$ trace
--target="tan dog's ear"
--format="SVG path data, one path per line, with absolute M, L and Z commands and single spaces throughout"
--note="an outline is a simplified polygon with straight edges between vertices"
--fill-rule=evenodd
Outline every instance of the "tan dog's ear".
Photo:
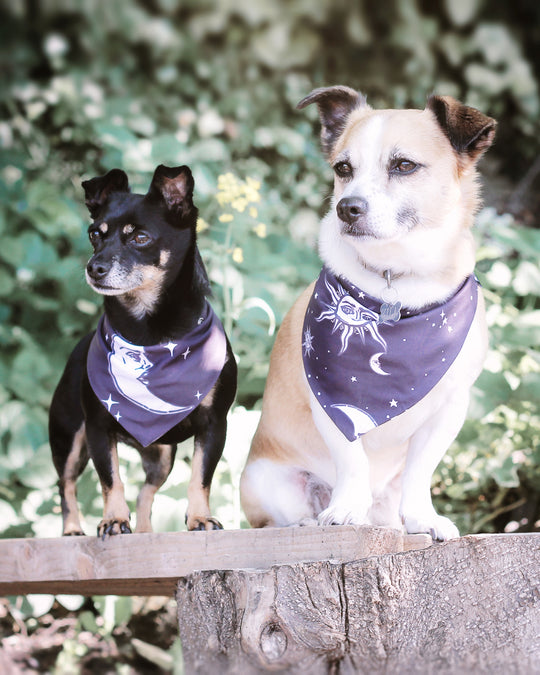
M 321 132 L 321 142 L 323 151 L 326 156 L 330 155 L 337 139 L 345 127 L 347 119 L 352 111 L 361 107 L 367 107 L 365 96 L 347 86 L 334 86 L 332 87 L 315 89 L 297 104 L 297 109 L 302 109 L 313 102 L 317 104 L 322 127 Z
M 491 145 L 494 139 L 497 122 L 474 108 L 466 106 L 450 96 L 431 96 L 428 100 L 426 107 L 434 113 L 438 123 L 449 140 L 452 146 L 461 158 L 468 158 L 474 165 Z

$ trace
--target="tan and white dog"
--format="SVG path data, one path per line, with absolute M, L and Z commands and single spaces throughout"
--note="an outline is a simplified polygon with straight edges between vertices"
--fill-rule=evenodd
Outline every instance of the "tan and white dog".
M 341 354 L 350 342 L 372 343 L 371 367 L 384 385 L 391 380 L 378 359 L 387 354 L 383 326 L 400 325 L 364 307 L 358 299 L 367 296 L 383 304 L 391 290 L 391 308 L 402 308 L 395 319 L 431 312 L 458 294 L 467 279 L 473 280 L 475 253 L 471 227 L 479 202 L 476 163 L 494 140 L 496 121 L 450 97 L 431 96 L 424 110 L 373 110 L 361 94 L 345 86 L 316 89 L 298 104 L 299 109 L 315 102 L 320 112 L 322 148 L 335 173 L 332 207 L 321 225 L 319 248 L 325 269 L 342 283 L 359 290 L 357 297 L 339 305 L 339 291 L 333 291 L 335 304 L 313 319 L 333 318 L 333 331 L 341 335 Z M 318 520 L 319 524 L 368 524 L 404 528 L 410 533 L 425 532 L 442 541 L 460 535 L 451 520 L 438 514 L 432 506 L 430 484 L 433 472 L 463 424 L 469 400 L 469 389 L 481 371 L 488 343 L 482 295 L 477 291 L 471 317 L 450 367 L 420 400 L 382 423 L 373 421 L 363 426 L 362 419 L 372 419 L 356 406 L 332 405 L 325 410 L 304 369 L 304 359 L 312 355 L 314 339 L 305 328 L 306 311 L 315 294 L 311 285 L 300 297 L 283 321 L 272 353 L 261 418 L 241 480 L 242 506 L 252 527 L 297 525 Z M 354 429 L 348 438 L 329 416 L 328 408 L 357 412 Z M 420 351 L 404 365 L 410 370 L 428 370 Z M 452 331 L 443 310 L 436 329 Z M 387 397 L 390 408 L 399 404 L 389 388 Z M 331 372 L 339 354 L 323 369 Z

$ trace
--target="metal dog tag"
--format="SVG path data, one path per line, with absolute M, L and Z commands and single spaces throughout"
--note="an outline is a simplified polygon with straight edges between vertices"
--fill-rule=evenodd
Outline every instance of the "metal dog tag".
M 398 295 L 396 289 L 391 284 L 392 277 L 390 269 L 384 272 L 384 276 L 387 282 L 387 286 L 382 291 L 381 295 L 383 302 L 381 305 L 380 314 L 378 323 L 397 323 L 401 318 L 400 312 L 402 304 L 398 299 Z
M 401 317 L 400 311 L 402 306 L 400 301 L 393 302 L 395 303 L 386 302 L 381 305 L 381 308 L 379 322 L 380 323 L 398 322 Z

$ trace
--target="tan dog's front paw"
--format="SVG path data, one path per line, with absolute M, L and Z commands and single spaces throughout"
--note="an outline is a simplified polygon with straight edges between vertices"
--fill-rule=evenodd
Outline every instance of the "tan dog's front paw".
M 97 536 L 104 539 L 108 536 L 113 536 L 121 534 L 127 534 L 132 532 L 130 525 L 128 520 L 120 519 L 103 519 L 99 524 L 97 530 Z
M 403 523 L 408 534 L 426 533 L 431 535 L 434 540 L 441 541 L 446 541 L 460 536 L 459 531 L 452 521 L 445 517 L 434 512 L 425 517 L 412 515 L 402 516 Z
M 338 506 L 330 506 L 318 515 L 318 523 L 320 526 L 341 525 L 363 525 L 367 524 L 367 510 L 363 516 L 361 511 L 359 512 L 352 511 Z
M 187 523 L 187 527 L 189 531 L 203 531 L 220 530 L 224 528 L 219 521 L 215 518 L 210 516 L 206 517 L 200 516 L 195 516 L 193 517 L 188 517 L 186 521 Z

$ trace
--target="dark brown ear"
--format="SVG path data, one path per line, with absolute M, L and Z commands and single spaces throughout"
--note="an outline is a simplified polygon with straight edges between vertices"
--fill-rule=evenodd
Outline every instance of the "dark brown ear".
M 105 175 L 82 182 L 82 186 L 85 192 L 85 203 L 89 211 L 92 218 L 95 219 L 100 209 L 107 201 L 111 193 L 116 192 L 129 192 L 130 190 L 128 182 L 128 178 L 124 171 L 117 169 L 113 169 Z
M 345 127 L 347 119 L 352 111 L 358 108 L 367 107 L 365 96 L 358 92 L 346 86 L 335 86 L 315 89 L 297 104 L 297 109 L 302 109 L 313 102 L 317 104 L 322 127 L 321 132 L 321 142 L 323 151 L 326 156 L 330 155 L 337 140 Z
M 495 120 L 474 109 L 463 104 L 449 96 L 431 96 L 428 100 L 426 107 L 434 113 L 438 123 L 449 140 L 452 146 L 460 156 L 465 157 L 476 163 L 493 142 L 497 124 Z
M 192 201 L 194 182 L 190 169 L 186 166 L 174 167 L 167 167 L 163 165 L 159 165 L 155 170 L 149 190 L 147 195 L 150 199 L 163 201 L 169 211 L 181 214 L 187 213 L 192 207 Z

